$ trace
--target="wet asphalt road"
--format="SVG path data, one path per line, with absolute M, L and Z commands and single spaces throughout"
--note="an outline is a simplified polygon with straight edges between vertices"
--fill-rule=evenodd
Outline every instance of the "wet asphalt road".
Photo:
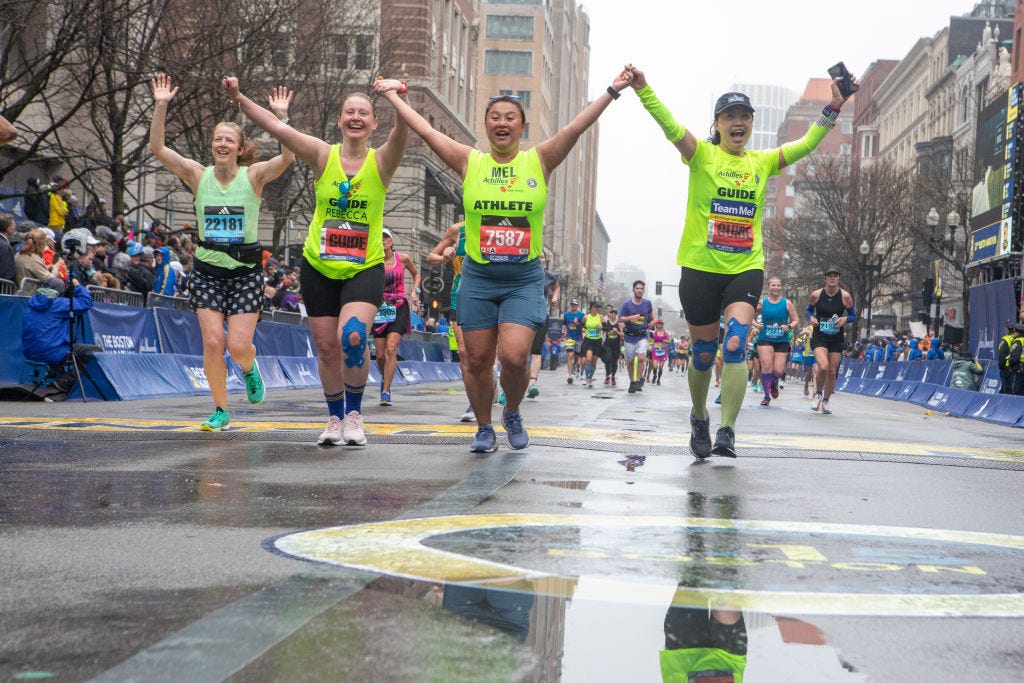
M 636 396 L 616 388 L 568 386 L 561 371 L 541 374 L 541 396 L 523 406 L 534 443 L 523 451 L 474 456 L 466 448 L 475 427 L 457 422 L 466 405 L 460 386 L 433 384 L 396 388 L 391 409 L 367 399 L 368 448 L 319 450 L 314 444 L 323 422 L 322 396 L 313 391 L 278 391 L 254 409 L 233 395 L 232 431 L 214 434 L 194 430 L 211 409 L 205 400 L 183 399 L 123 403 L 3 404 L 0 461 L 0 680 L 119 681 L 660 681 L 659 652 L 666 648 L 666 614 L 707 614 L 707 607 L 742 610 L 749 647 L 746 681 L 917 681 L 1016 680 L 1024 660 L 1024 431 L 930 414 L 917 406 L 839 394 L 831 416 L 816 415 L 794 384 L 766 410 L 751 391 L 738 422 L 739 457 L 696 464 L 687 452 L 685 379 L 672 375 Z

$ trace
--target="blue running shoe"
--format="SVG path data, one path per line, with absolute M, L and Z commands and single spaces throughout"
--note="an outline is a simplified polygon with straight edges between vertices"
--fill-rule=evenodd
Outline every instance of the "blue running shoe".
M 392 405 L 390 392 L 386 392 L 382 391 L 379 406 L 390 406 Z
M 503 410 L 502 424 L 506 431 L 507 437 L 511 448 L 517 450 L 527 448 L 530 442 L 528 434 L 523 425 L 522 415 L 519 411 L 511 412 L 507 408 Z
M 249 372 L 243 372 L 244 379 L 248 401 L 254 405 L 259 404 L 264 400 L 265 394 L 265 384 L 261 376 L 258 365 L 254 358 L 252 368 Z
M 230 416 L 228 411 L 218 406 L 214 413 L 205 421 L 200 426 L 200 431 L 227 431 L 230 421 Z
M 475 438 L 470 447 L 470 451 L 474 453 L 488 453 L 497 451 L 497 443 L 496 434 L 492 425 L 483 425 L 478 428 Z

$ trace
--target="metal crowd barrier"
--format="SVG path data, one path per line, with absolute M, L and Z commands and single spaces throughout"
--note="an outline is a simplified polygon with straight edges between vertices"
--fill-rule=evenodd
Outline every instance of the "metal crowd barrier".
M 191 311 L 192 307 L 189 299 L 184 297 L 170 296 L 150 292 L 148 296 L 147 305 L 151 308 L 168 308 L 185 311 Z
M 121 290 L 103 287 L 95 285 L 90 285 L 86 287 L 92 296 L 95 302 L 108 303 L 130 306 L 136 306 L 140 307 L 144 306 L 144 299 L 141 293 L 125 290 Z
M 270 320 L 277 322 L 299 325 L 303 324 L 303 318 L 301 313 L 281 310 L 275 310 L 270 312 Z
M 25 296 L 30 296 L 34 294 L 36 290 L 42 286 L 42 282 L 40 280 L 26 277 L 22 281 L 18 294 Z
M 18 288 L 15 282 L 8 280 L 4 279 L 0 279 L 0 295 L 16 295 L 18 292 Z

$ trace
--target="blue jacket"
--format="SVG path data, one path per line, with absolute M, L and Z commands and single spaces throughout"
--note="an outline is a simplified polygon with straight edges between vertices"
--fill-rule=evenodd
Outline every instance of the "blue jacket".
M 65 296 L 50 298 L 42 294 L 35 294 L 29 300 L 24 313 L 23 320 L 22 342 L 24 355 L 27 360 L 52 365 L 59 363 L 66 357 L 69 351 L 69 318 L 70 300 Z M 87 289 L 79 284 L 74 287 L 74 310 L 76 319 L 93 307 L 93 300 Z
M 927 360 L 945 360 L 945 354 L 940 345 L 940 340 L 936 337 L 931 338 L 931 345 L 927 355 Z
M 923 359 L 923 354 L 920 348 L 920 342 L 916 339 L 912 339 L 909 343 L 909 350 L 908 361 L 921 360 Z
M 160 247 L 154 251 L 161 253 L 161 261 L 160 265 L 156 267 L 156 271 L 153 292 L 160 295 L 169 296 L 175 296 L 177 276 L 175 270 L 171 266 L 171 259 L 169 247 Z

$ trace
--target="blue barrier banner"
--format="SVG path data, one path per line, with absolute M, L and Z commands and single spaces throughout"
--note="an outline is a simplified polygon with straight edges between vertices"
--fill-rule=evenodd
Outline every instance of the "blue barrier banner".
M 942 360 L 923 361 L 925 369 L 920 381 L 945 386 L 948 384 L 949 376 L 951 371 L 952 363 L 951 359 Z
M 923 406 L 931 397 L 936 390 L 942 388 L 933 384 L 918 382 L 913 391 L 907 399 L 907 401 L 916 405 Z
M 413 362 L 415 368 L 425 382 L 442 382 L 448 380 L 444 374 L 442 363 L 426 361 Z
M 158 337 L 155 322 L 150 309 L 131 306 L 101 303 L 96 303 L 87 315 L 92 329 L 91 339 L 94 344 L 101 347 L 105 353 L 159 353 Z
M 12 187 L 0 184 L 0 194 L 7 198 L 0 200 L 0 212 L 6 213 L 13 216 L 15 225 L 19 225 L 27 219 L 24 210 L 24 192 Z
M 257 324 L 254 336 L 254 342 L 259 356 L 293 356 L 290 333 L 284 328 L 293 327 L 287 324 L 263 320 Z
M 397 383 L 400 374 L 405 384 L 413 384 L 425 381 L 416 366 L 417 361 L 400 361 L 398 364 L 398 370 L 395 376 L 395 383 Z
M 416 340 L 403 338 L 399 341 L 398 350 L 398 355 L 401 360 L 408 361 L 422 361 L 427 359 L 423 349 L 425 344 Z
M 908 361 L 904 364 L 907 366 L 903 375 L 903 381 L 907 381 L 920 382 L 925 375 L 927 361 Z
M 979 391 L 988 394 L 999 394 L 1001 386 L 1001 375 L 1000 375 L 997 360 L 981 362 L 986 371 L 979 380 Z
M 203 356 L 203 345 L 201 333 L 197 318 L 193 312 L 164 308 L 151 309 L 155 320 L 162 352 L 195 356 Z
M 289 355 L 296 357 L 316 358 L 317 354 L 313 342 L 311 330 L 307 327 L 298 325 L 289 325 L 290 329 L 290 338 L 292 347 Z
M 111 354 L 104 353 L 93 356 L 121 400 L 190 395 L 194 395 L 199 392 L 191 390 L 191 384 L 176 357 L 160 354 Z
M 268 389 L 291 388 L 292 386 L 279 363 L 276 357 L 262 356 L 257 356 L 257 360 L 260 370 L 260 374 L 264 381 L 265 385 Z
M 87 400 L 103 400 L 112 401 L 123 400 L 107 377 L 98 360 L 104 354 L 96 354 L 85 365 L 82 374 L 82 383 L 85 389 L 85 396 Z M 76 383 L 75 387 L 67 394 L 68 400 L 82 400 L 82 385 Z
M 903 389 L 905 383 L 900 381 L 893 381 L 888 383 L 887 387 L 881 397 L 893 400 L 897 400 L 900 393 Z
M 977 392 L 954 388 L 947 388 L 936 391 L 928 403 L 929 407 L 935 401 L 942 400 L 943 404 L 938 409 L 955 416 L 962 417 L 966 414 L 967 410 L 973 405 L 977 396 Z M 941 399 L 936 398 L 941 394 Z
M 382 384 L 382 380 L 379 368 L 375 362 L 371 364 L 369 375 L 367 379 L 367 386 L 379 386 Z
M 1024 418 L 1024 397 L 1004 395 L 994 395 L 981 394 L 967 410 L 967 416 L 1004 425 L 1015 426 Z
M 1013 280 L 1007 279 L 970 287 L 969 311 L 970 315 L 969 350 L 980 360 L 991 360 L 996 358 L 998 343 L 1005 331 L 1005 323 L 1010 320 L 1016 321 L 1018 312 Z
M 901 384 L 899 389 L 894 398 L 896 400 L 909 402 L 910 398 L 919 386 L 919 382 L 909 381 Z
M 278 361 L 285 374 L 293 386 L 302 387 L 317 387 L 321 386 L 318 373 L 317 358 L 279 357 Z
M 442 369 L 445 376 L 448 381 L 454 381 L 458 382 L 462 381 L 461 367 L 459 363 L 448 362 L 441 365 Z

